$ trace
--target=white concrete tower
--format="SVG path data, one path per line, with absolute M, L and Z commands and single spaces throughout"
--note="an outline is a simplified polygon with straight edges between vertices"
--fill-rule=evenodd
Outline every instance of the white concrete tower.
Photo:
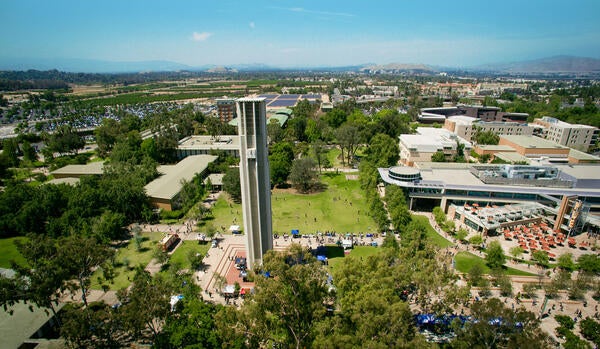
M 263 255 L 273 247 L 272 230 L 270 175 L 268 159 L 266 118 L 266 107 L 265 98 L 241 98 L 236 100 L 240 141 L 240 177 L 244 227 L 246 238 L 247 262 L 250 269 L 261 264 Z

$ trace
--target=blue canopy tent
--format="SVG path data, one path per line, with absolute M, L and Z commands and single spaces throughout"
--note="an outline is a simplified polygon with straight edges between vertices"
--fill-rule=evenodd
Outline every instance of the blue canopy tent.
M 291 232 L 292 236 L 295 237 L 299 237 L 300 234 L 298 229 L 292 229 Z

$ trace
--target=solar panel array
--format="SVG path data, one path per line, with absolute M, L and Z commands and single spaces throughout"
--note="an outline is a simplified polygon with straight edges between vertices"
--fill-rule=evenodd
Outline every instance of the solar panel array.
M 258 96 L 266 98 L 265 102 L 268 107 L 294 107 L 300 99 L 304 99 L 313 100 L 320 99 L 322 95 L 316 94 L 282 94 L 284 95 L 276 94 L 262 94 Z

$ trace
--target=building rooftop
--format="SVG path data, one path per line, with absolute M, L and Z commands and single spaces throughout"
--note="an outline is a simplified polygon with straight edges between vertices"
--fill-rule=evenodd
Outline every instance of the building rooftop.
M 573 149 L 571 149 L 569 153 L 569 157 L 572 158 L 579 160 L 592 161 L 600 161 L 600 157 L 590 154 L 580 151 Z
M 51 172 L 51 174 L 56 175 L 56 174 L 64 176 L 71 175 L 79 176 L 82 175 L 99 175 L 103 174 L 104 162 L 93 162 L 83 165 L 68 165 Z
M 8 308 L 14 312 L 11 316 L 7 311 L 0 312 L 0 338 L 2 338 L 2 347 L 9 348 L 21 348 L 21 345 L 31 337 L 47 322 L 53 317 L 52 312 L 47 309 L 42 309 L 35 306 L 30 311 L 30 304 L 21 303 L 18 303 Z M 54 308 L 57 312 L 65 304 L 61 303 Z
M 193 179 L 195 175 L 206 170 L 209 164 L 217 159 L 217 156 L 209 155 L 194 155 L 187 157 L 175 165 L 160 166 L 158 170 L 162 175 L 145 186 L 146 193 L 149 197 L 154 198 L 171 200 L 178 194 L 182 187 L 182 180 L 189 181 Z
M 240 140 L 239 136 L 235 135 L 224 135 L 226 136 L 221 136 L 215 139 L 211 136 L 193 136 L 187 137 L 179 141 L 178 149 L 221 149 L 225 150 L 232 149 L 238 150 L 240 146 Z
M 531 160 L 528 158 L 518 153 L 517 154 L 514 150 L 511 152 L 499 152 L 495 153 L 495 157 L 499 158 L 502 160 L 513 163 L 518 163 L 516 162 L 529 164 Z
M 388 168 L 380 168 L 379 172 L 383 180 L 388 183 L 399 185 L 404 187 L 427 188 L 439 188 L 463 190 L 474 190 L 495 192 L 547 194 L 554 195 L 574 195 L 600 197 L 600 165 L 554 165 L 559 171 L 567 174 L 577 181 L 576 187 L 572 188 L 544 187 L 538 187 L 514 185 L 486 184 L 470 172 L 470 169 L 474 164 L 428 163 L 416 163 L 421 171 L 422 180 L 416 183 L 404 182 L 396 180 L 390 177 Z M 499 165 L 488 165 L 486 166 L 493 167 Z
M 503 145 L 477 145 L 476 147 L 483 150 L 494 151 L 511 152 L 515 152 L 517 151 L 513 148 L 509 146 Z
M 415 149 L 422 152 L 435 152 L 444 148 L 445 147 L 456 148 L 456 142 L 458 141 L 466 146 L 466 148 L 471 148 L 471 143 L 457 136 L 451 132 L 443 128 L 423 127 L 418 127 L 416 130 L 417 134 L 404 134 L 399 136 L 400 142 L 410 149 Z
M 527 148 L 542 148 L 565 149 L 569 149 L 569 148 L 548 140 L 538 137 L 533 136 L 517 135 L 500 135 L 500 139 L 505 139 L 522 147 Z
M 454 115 L 456 116 L 451 116 L 446 119 L 454 122 L 458 124 L 467 125 L 472 125 L 475 121 L 479 120 L 477 118 L 464 115 Z

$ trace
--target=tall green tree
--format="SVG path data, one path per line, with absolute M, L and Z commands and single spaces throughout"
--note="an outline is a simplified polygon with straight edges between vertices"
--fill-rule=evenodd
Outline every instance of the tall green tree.
M 240 178 L 239 167 L 231 167 L 227 169 L 227 170 L 223 178 L 223 188 L 231 197 L 235 202 L 241 202 L 241 189 Z
M 57 128 L 55 132 L 47 137 L 46 142 L 47 147 L 54 152 L 61 154 L 76 154 L 78 150 L 82 149 L 85 144 L 84 140 L 71 125 L 62 125 Z
M 314 325 L 325 317 L 326 309 L 323 304 L 326 299 L 328 290 L 326 284 L 326 272 L 322 264 L 315 259 L 312 255 L 299 245 L 292 245 L 284 252 L 268 251 L 263 260 L 263 270 L 270 272 L 271 278 L 257 277 L 256 281 L 255 292 L 246 299 L 240 315 L 235 322 L 225 325 L 232 331 L 243 334 L 251 341 L 256 342 L 259 347 L 274 346 L 290 348 L 303 348 L 311 346 L 314 334 Z
M 292 165 L 292 161 L 294 160 L 294 153 L 292 144 L 288 142 L 281 142 L 273 145 L 270 150 L 269 162 L 271 181 L 274 185 L 280 185 L 286 182 L 290 173 Z
M 366 153 L 366 158 L 376 166 L 379 167 L 388 167 L 396 165 L 399 159 L 399 147 L 398 142 L 385 134 L 377 134 L 372 138 Z
M 315 169 L 316 163 L 312 158 L 308 157 L 304 157 L 299 159 L 294 160 L 292 164 L 292 168 L 290 173 L 289 178 L 292 183 L 293 187 L 302 193 L 307 193 L 315 187 L 317 183 L 317 175 Z
M 506 257 L 503 251 L 501 244 L 497 241 L 493 241 L 488 244 L 486 251 L 486 263 L 491 269 L 495 269 L 500 268 L 504 265 L 506 261 Z

